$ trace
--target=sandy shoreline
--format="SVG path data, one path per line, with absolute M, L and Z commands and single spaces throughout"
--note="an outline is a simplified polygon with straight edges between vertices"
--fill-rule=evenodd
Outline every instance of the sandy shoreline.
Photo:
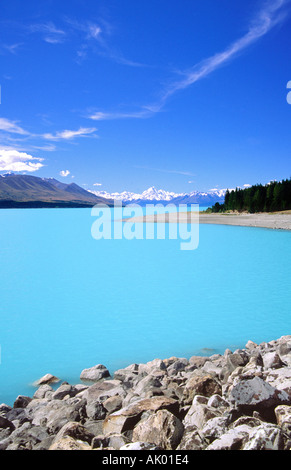
M 199 224 L 213 224 L 239 226 L 254 227 L 285 230 L 291 230 L 291 211 L 282 211 L 284 212 L 270 213 L 261 213 L 251 214 L 247 213 L 241 214 L 213 214 L 199 213 Z M 197 223 L 197 213 L 189 212 L 180 212 L 182 213 L 157 214 L 140 217 L 135 217 L 128 219 L 132 222 L 140 222 L 159 223 L 163 222 L 170 223 Z

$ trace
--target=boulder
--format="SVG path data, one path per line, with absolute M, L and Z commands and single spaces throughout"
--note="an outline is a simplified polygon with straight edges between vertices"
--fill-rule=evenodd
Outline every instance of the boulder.
M 87 428 L 81 424 L 77 422 L 71 422 L 73 421 L 66 423 L 60 430 L 55 437 L 53 443 L 54 443 L 67 436 L 68 436 L 75 439 L 76 440 L 82 441 L 91 444 L 92 440 L 93 440 L 94 436 L 91 432 L 89 432 Z
M 108 370 L 105 366 L 101 364 L 98 364 L 90 368 L 86 369 L 85 369 L 81 372 L 80 379 L 86 382 L 97 382 L 105 378 L 110 377 L 110 374 Z
M 234 429 L 230 429 L 226 432 L 222 434 L 219 438 L 214 440 L 212 443 L 207 446 L 205 450 L 219 451 L 220 450 L 241 450 L 244 442 L 249 438 L 249 434 L 252 428 L 246 425 L 241 425 L 243 426 L 238 426 Z
M 139 400 L 134 402 L 130 405 L 115 412 L 107 416 L 103 424 L 103 430 L 105 434 L 110 434 L 115 433 L 120 434 L 128 430 L 132 430 L 139 420 L 144 412 L 149 411 L 155 412 L 162 409 L 166 409 L 176 415 L 179 413 L 179 402 L 173 399 L 165 397 L 152 397 L 154 398 Z
M 278 369 L 284 366 L 284 364 L 276 350 L 268 353 L 263 356 L 263 364 L 265 369 Z
M 167 410 L 164 409 L 152 414 L 147 418 L 141 420 L 133 429 L 132 440 L 152 443 L 166 450 L 174 450 L 178 445 L 183 435 L 184 427 L 179 419 Z
M 110 397 L 118 395 L 122 398 L 126 396 L 126 393 L 122 385 L 121 381 L 113 379 L 115 380 L 106 380 L 102 382 L 99 382 L 90 386 L 84 391 L 77 396 L 81 396 L 89 402 L 93 401 L 104 401 Z
M 285 433 L 291 438 L 291 406 L 289 405 L 281 405 L 277 407 L 276 406 L 275 410 L 275 414 L 278 426 L 280 426 Z
M 38 389 L 36 391 L 33 396 L 34 399 L 41 399 L 50 396 L 52 396 L 54 390 L 53 389 L 50 385 L 46 384 L 42 384 L 44 385 L 40 385 Z
M 274 407 L 288 402 L 288 395 L 285 391 L 281 391 L 273 387 L 268 383 L 257 376 L 250 378 L 242 378 L 231 390 L 229 396 L 229 401 L 239 407 L 258 408 L 258 409 Z
M 47 385 L 57 383 L 61 380 L 59 378 L 51 374 L 46 374 L 35 382 L 34 385 L 38 386 L 41 385 Z
M 203 436 L 196 426 L 188 426 L 188 427 L 184 429 L 184 432 L 181 440 L 177 448 L 176 447 L 176 451 L 180 450 L 184 451 L 191 450 L 195 450 L 195 451 L 204 449 L 206 444 Z
M 25 408 L 32 400 L 32 398 L 26 396 L 20 395 L 16 398 L 16 399 L 13 405 L 13 408 Z
M 210 397 L 215 394 L 221 395 L 222 391 L 221 385 L 216 378 L 215 378 L 210 374 L 200 374 L 195 375 L 186 382 L 183 393 L 183 404 L 191 404 L 195 395 L 201 395 L 206 397 Z
M 253 428 L 249 435 L 249 436 L 242 448 L 244 450 L 272 450 L 274 451 L 283 450 L 284 446 L 284 442 L 282 430 L 277 426 L 273 424 L 269 423 L 262 423 L 259 427 Z
M 213 418 L 221 416 L 221 414 L 217 408 L 213 408 L 205 404 L 198 403 L 194 401 L 185 417 L 183 423 L 185 427 L 195 426 L 199 429 L 203 428 L 207 422 L 209 420 Z
M 114 412 L 118 410 L 122 407 L 122 399 L 119 395 L 115 395 L 106 399 L 103 403 L 103 406 L 105 409 L 109 414 Z
M 88 418 L 94 420 L 102 420 L 105 418 L 107 411 L 104 407 L 102 403 L 100 401 L 96 400 L 97 401 L 91 401 L 87 403 L 86 408 L 86 413 Z

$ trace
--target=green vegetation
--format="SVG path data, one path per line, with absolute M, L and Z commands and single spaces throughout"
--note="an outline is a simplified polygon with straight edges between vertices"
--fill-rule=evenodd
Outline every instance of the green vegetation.
M 210 213 L 219 213 L 229 211 L 235 211 L 242 212 L 244 211 L 252 213 L 261 212 L 270 212 L 287 210 L 291 210 L 291 178 L 280 182 L 273 181 L 266 185 L 254 185 L 245 189 L 236 188 L 236 190 L 226 192 L 224 204 L 217 203 L 206 211 Z

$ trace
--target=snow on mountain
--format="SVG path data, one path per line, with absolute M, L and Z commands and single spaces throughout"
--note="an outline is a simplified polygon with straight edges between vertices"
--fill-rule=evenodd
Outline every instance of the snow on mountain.
M 179 204 L 190 204 L 211 205 L 217 202 L 223 203 L 226 190 L 224 189 L 212 189 L 206 192 L 195 191 L 188 193 L 176 193 L 150 187 L 140 194 L 131 192 L 124 191 L 120 193 L 117 192 L 113 193 L 109 193 L 105 191 L 89 191 L 98 196 L 107 199 L 119 200 L 126 204 L 133 203 L 137 203 L 141 204 L 150 203 L 161 202 Z

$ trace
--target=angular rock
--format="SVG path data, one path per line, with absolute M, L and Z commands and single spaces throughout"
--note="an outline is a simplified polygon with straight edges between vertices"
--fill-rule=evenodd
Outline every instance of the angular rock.
M 185 429 L 181 440 L 177 448 L 176 447 L 176 451 L 181 450 L 202 450 L 205 448 L 206 444 L 203 436 L 196 426 L 190 426 Z
M 42 384 L 44 385 L 40 385 L 38 389 L 36 391 L 33 396 L 34 399 L 41 399 L 53 394 L 53 389 L 50 385 L 46 384 Z
M 46 385 L 57 383 L 61 380 L 55 376 L 51 374 L 46 374 L 35 382 L 35 385 L 40 386 L 38 385 L 43 385 L 48 384 Z
M 97 400 L 98 401 L 90 401 L 86 406 L 86 411 L 87 417 L 93 420 L 103 420 L 106 416 L 107 412 L 102 403 Z
M 279 355 L 275 350 L 274 352 L 270 352 L 266 354 L 263 356 L 263 360 L 264 368 L 267 369 L 271 368 L 272 369 L 277 369 L 281 368 L 284 364 Z
M 220 437 L 214 440 L 211 444 L 207 446 L 205 450 L 212 450 L 216 451 L 223 450 L 241 450 L 244 443 L 249 438 L 249 434 L 252 429 L 245 425 L 243 425 L 229 430 Z
M 72 385 L 64 383 L 59 387 L 58 387 L 56 391 L 52 393 L 51 397 L 55 400 L 62 400 L 66 397 L 71 397 L 75 396 L 78 392 Z
M 229 396 L 229 401 L 237 406 L 265 408 L 274 407 L 287 402 L 289 397 L 286 392 L 277 390 L 259 377 L 249 378 L 240 380 L 232 389 Z
M 68 436 L 75 439 L 76 440 L 82 441 L 91 444 L 92 440 L 93 440 L 94 436 L 86 427 L 77 422 L 68 422 L 63 426 L 57 434 L 54 439 L 54 443 L 63 438 L 67 436 Z
M 119 396 L 118 395 L 110 397 L 103 402 L 103 406 L 105 409 L 109 414 L 114 412 L 118 410 L 122 407 L 122 398 Z
M 0 417 L 0 428 L 2 429 L 6 429 L 8 428 L 12 432 L 15 428 L 14 424 L 9 420 L 1 416 Z
M 260 426 L 253 429 L 247 441 L 243 446 L 243 450 L 272 450 L 274 451 L 283 450 L 284 444 L 283 434 L 281 429 L 277 426 L 269 423 L 265 423 Z
M 198 374 L 200 375 L 195 375 L 187 381 L 184 388 L 183 397 L 183 404 L 191 404 L 195 395 L 201 395 L 206 397 L 210 397 L 215 394 L 221 395 L 222 391 L 221 384 L 213 376 L 209 374 L 202 375 Z
M 193 403 L 191 407 L 185 417 L 183 421 L 184 426 L 187 427 L 192 426 L 196 426 L 200 431 L 204 427 L 207 421 L 213 418 L 221 416 L 221 413 L 215 408 L 209 407 L 208 405 L 197 403 Z
M 207 421 L 201 431 L 205 439 L 209 442 L 213 442 L 214 440 L 219 438 L 228 431 L 228 418 L 223 416 L 219 416 L 219 417 L 212 418 Z
M 32 400 L 32 398 L 26 396 L 20 395 L 16 398 L 16 399 L 13 405 L 13 408 L 25 408 Z
M 141 420 L 134 428 L 133 431 L 132 440 L 152 443 L 166 450 L 174 450 L 178 445 L 183 435 L 184 427 L 179 419 L 167 410 L 160 410 L 146 418 Z
M 113 380 L 106 380 L 102 382 L 97 383 L 90 386 L 82 393 L 82 397 L 87 400 L 88 403 L 92 401 L 100 401 L 104 400 L 104 401 L 108 398 L 112 396 L 116 396 L 117 395 L 121 397 L 125 397 L 126 393 L 120 381 L 115 379 Z
M 98 364 L 90 368 L 86 369 L 85 369 L 81 372 L 80 379 L 89 382 L 97 382 L 102 379 L 109 377 L 110 377 L 110 374 L 108 370 L 105 366 L 101 364 Z
M 275 414 L 278 426 L 291 438 L 291 406 L 289 405 L 281 405 L 277 407 L 276 406 L 275 410 Z
M 103 424 L 103 430 L 105 434 L 120 434 L 128 430 L 132 430 L 139 420 L 144 412 L 149 411 L 155 412 L 162 409 L 165 409 L 177 415 L 179 411 L 179 405 L 178 401 L 165 397 L 152 397 L 154 398 L 141 400 L 135 402 L 127 407 L 121 409 L 114 413 L 113 413 L 106 417 Z

